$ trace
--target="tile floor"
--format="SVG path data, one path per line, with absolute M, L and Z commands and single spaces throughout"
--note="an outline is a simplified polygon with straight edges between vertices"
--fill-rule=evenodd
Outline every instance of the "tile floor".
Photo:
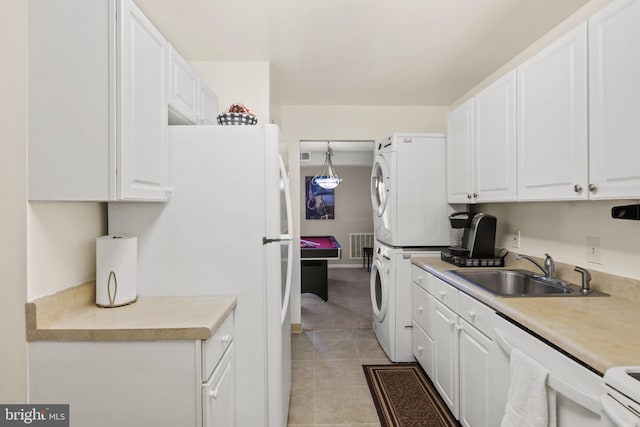
M 289 414 L 289 426 L 360 427 L 381 426 L 361 366 L 365 364 L 391 363 L 379 346 L 371 328 L 371 313 L 369 291 L 369 273 L 362 269 L 329 269 L 329 299 L 326 303 L 318 302 L 319 298 L 311 294 L 302 294 L 302 319 L 303 333 L 292 335 L 292 390 Z

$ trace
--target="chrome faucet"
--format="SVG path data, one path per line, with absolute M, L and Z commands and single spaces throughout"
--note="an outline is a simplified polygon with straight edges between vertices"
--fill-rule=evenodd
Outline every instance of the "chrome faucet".
M 516 260 L 525 259 L 531 262 L 539 268 L 544 274 L 544 278 L 550 280 L 555 279 L 554 275 L 555 273 L 555 266 L 554 262 L 552 258 L 549 254 L 545 253 L 546 259 L 545 257 L 544 266 L 540 265 L 537 261 L 530 257 L 526 255 L 516 254 L 515 257 Z

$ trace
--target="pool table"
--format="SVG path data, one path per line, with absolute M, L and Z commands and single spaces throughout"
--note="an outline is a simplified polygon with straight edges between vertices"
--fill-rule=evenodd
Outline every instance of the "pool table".
M 334 236 L 301 236 L 300 240 L 301 262 L 301 293 L 313 293 L 318 296 L 325 302 L 328 298 L 327 285 L 328 281 L 327 270 L 328 259 L 341 259 L 341 246 Z

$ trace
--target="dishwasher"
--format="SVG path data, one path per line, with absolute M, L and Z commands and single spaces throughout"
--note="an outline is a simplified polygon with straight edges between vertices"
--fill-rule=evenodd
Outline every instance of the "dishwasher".
M 626 367 L 616 367 L 608 369 L 603 377 L 604 385 L 604 389 L 601 395 L 600 400 L 602 408 L 602 427 L 636 427 L 640 426 L 640 366 L 628 366 Z

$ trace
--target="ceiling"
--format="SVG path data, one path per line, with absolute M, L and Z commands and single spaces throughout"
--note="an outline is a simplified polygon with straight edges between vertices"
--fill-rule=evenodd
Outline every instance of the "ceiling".
M 271 65 L 271 96 L 277 105 L 413 105 L 448 106 L 588 1 L 584 0 L 234 0 L 135 0 L 167 38 L 187 60 L 238 61 L 269 61 Z

